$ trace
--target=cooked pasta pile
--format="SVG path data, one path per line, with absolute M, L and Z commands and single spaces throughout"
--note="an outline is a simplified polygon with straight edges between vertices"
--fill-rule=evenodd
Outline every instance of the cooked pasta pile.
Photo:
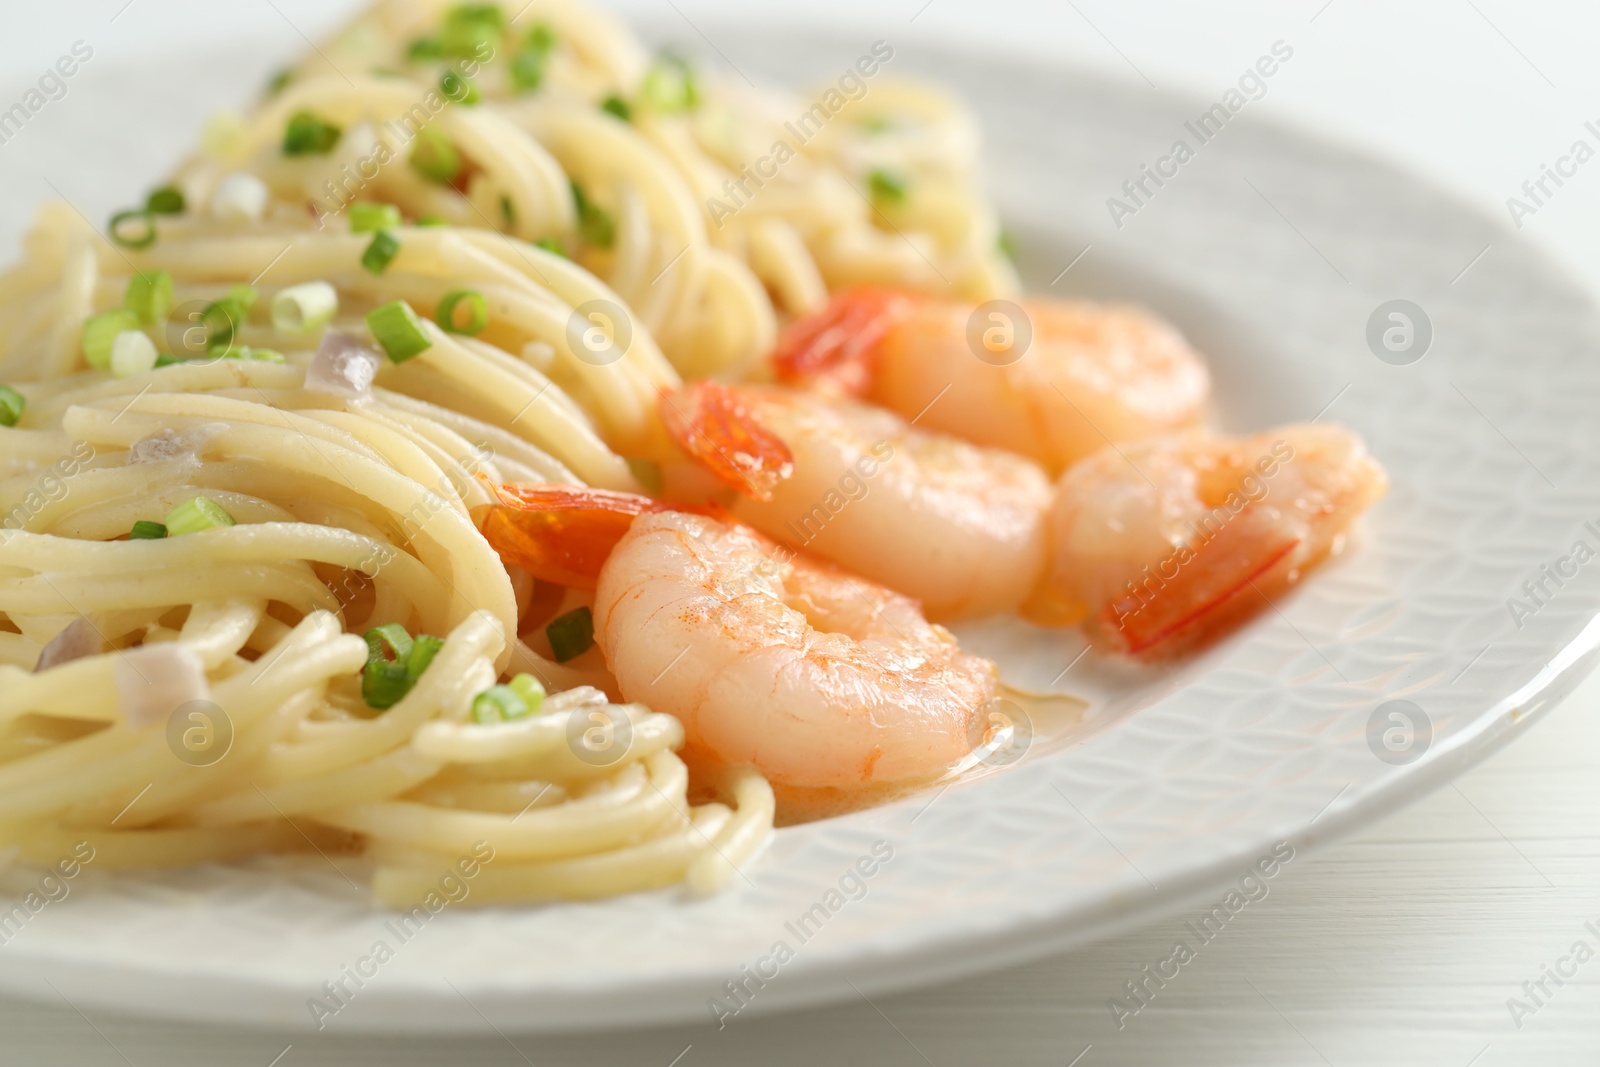
M 20 264 L 0 278 L 0 843 L 46 864 L 88 839 L 101 867 L 176 866 L 302 849 L 369 856 L 379 899 L 404 907 L 483 841 L 494 848 L 472 902 L 592 897 L 683 882 L 702 892 L 723 886 L 771 834 L 773 793 L 757 774 L 692 785 L 675 751 L 684 738 L 677 720 L 613 700 L 617 690 L 585 626 L 590 594 L 549 586 L 503 564 L 475 525 L 495 483 L 562 482 L 644 493 L 668 445 L 654 408 L 659 392 L 693 376 L 759 376 L 779 325 L 846 284 L 869 282 L 982 297 L 1014 289 L 993 214 L 975 193 L 971 120 L 942 95 L 874 73 L 803 144 L 731 212 L 727 187 L 820 98 L 786 97 L 652 56 L 610 18 L 566 0 L 537 0 L 525 10 L 411 0 L 379 4 L 286 74 L 250 116 L 219 119 L 169 184 L 100 233 L 67 204 L 42 209 Z

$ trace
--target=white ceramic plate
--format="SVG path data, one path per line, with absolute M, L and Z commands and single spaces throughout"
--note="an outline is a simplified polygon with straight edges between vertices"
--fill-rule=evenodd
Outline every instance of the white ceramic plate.
M 935 72 L 973 99 L 987 127 L 986 161 L 1034 289 L 1141 299 L 1177 321 L 1214 362 L 1223 424 L 1238 430 L 1322 416 L 1361 430 L 1394 479 L 1348 554 L 1225 644 L 1174 670 L 1147 674 L 1082 659 L 1059 684 L 1095 699 L 1084 731 L 1038 743 L 1021 763 L 984 778 L 872 811 L 781 831 L 747 886 L 700 903 L 667 892 L 581 906 L 443 912 L 403 943 L 361 891 L 319 861 L 280 861 L 144 876 L 84 875 L 0 951 L 0 988 L 24 996 L 54 996 L 45 979 L 75 1004 L 176 1017 L 301 1028 L 313 1025 L 309 1001 L 384 940 L 394 953 L 325 1026 L 338 1032 L 569 1029 L 711 1018 L 709 1003 L 750 968 L 773 973 L 775 945 L 787 946 L 777 976 L 752 991 L 748 1014 L 903 988 L 1063 949 L 1225 891 L 1284 842 L 1299 853 L 1428 791 L 1513 737 L 1573 685 L 1594 659 L 1600 562 L 1581 568 L 1517 626 L 1506 601 L 1581 540 L 1600 549 L 1600 448 L 1600 366 L 1594 310 L 1578 288 L 1512 235 L 1429 187 L 1361 156 L 1240 115 L 1119 229 L 1104 204 L 1211 102 L 1172 99 L 1137 86 L 968 53 L 902 55 L 898 70 Z M 722 28 L 715 40 L 745 72 L 797 82 L 846 67 L 863 43 Z M 1050 683 L 1082 649 L 1078 640 L 996 623 L 963 634 L 1025 686 Z M 1368 318 L 1391 299 L 1413 300 L 1432 322 L 1431 348 L 1411 366 L 1381 362 L 1367 344 Z M 1387 700 L 1411 700 L 1431 725 L 1391 758 L 1369 722 Z M 237 97 L 239 81 L 222 61 L 185 67 L 185 92 Z M 99 88 L 104 126 L 124 126 L 141 82 L 131 69 L 116 94 Z M 114 202 L 138 192 L 110 173 L 76 188 Z M 846 875 L 875 849 L 893 856 L 857 882 Z M 26 891 L 37 876 L 10 871 L 0 901 Z

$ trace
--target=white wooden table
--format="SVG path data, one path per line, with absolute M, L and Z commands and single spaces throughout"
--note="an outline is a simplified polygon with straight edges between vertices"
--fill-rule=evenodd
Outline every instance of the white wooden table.
M 951 985 L 801 1015 L 586 1038 L 482 1037 L 442 1040 L 291 1039 L 276 1035 L 81 1016 L 73 1008 L 0 1001 L 0 1065 L 225 1065 L 642 1064 L 848 1064 L 1258 1065 L 1600 1065 L 1600 957 L 1559 986 L 1543 975 L 1582 940 L 1599 953 L 1600 850 L 1600 679 L 1588 683 L 1528 736 L 1449 787 L 1354 838 L 1296 860 L 1249 909 L 1119 1030 L 1106 1003 L 1183 935 L 1184 914 L 1085 950 Z M 1186 5 L 1148 0 L 862 2 L 787 0 L 762 7 L 903 42 L 953 33 L 1207 92 L 1276 38 L 1297 47 L 1296 79 L 1276 82 L 1266 108 L 1403 158 L 1493 212 L 1579 135 L 1600 78 L 1587 53 L 1600 30 L 1600 11 L 1575 3 L 1480 0 L 1404 6 L 1365 0 L 1274 0 Z M 183 33 L 248 31 L 261 45 L 261 71 L 303 44 L 271 4 L 213 5 L 193 0 L 104 0 L 67 5 L 13 5 L 0 46 L 0 84 L 13 93 L 74 39 L 89 39 L 108 67 Z M 118 145 L 71 135 L 94 126 L 67 98 L 59 105 L 57 134 L 34 130 L 0 150 L 0 203 L 30 205 L 40 200 L 39 175 L 68 159 L 116 163 Z M 1528 223 L 1525 233 L 1553 249 L 1593 283 L 1600 283 L 1600 167 L 1575 179 Z M 733 0 L 635 0 L 617 6 L 706 28 L 741 10 Z M 171 121 L 189 124 L 212 103 L 184 98 L 182 67 L 150 72 Z M 312 35 L 345 3 L 274 0 L 283 15 Z M 0 215 L 0 242 L 9 249 L 25 219 L 15 209 Z M 1516 1023 L 1507 1001 L 1514 996 L 1535 1010 Z M 1534 1002 L 1522 985 L 1543 979 L 1549 995 Z

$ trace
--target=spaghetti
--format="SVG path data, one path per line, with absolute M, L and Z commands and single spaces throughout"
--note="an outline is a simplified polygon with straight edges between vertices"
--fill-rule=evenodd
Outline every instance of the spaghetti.
M 584 627 L 593 593 L 554 587 L 503 563 L 478 530 L 474 512 L 494 502 L 490 483 L 559 482 L 640 493 L 672 445 L 655 412 L 656 396 L 690 376 L 759 376 L 780 322 L 818 307 L 835 288 L 865 282 L 978 298 L 1014 291 L 994 214 L 976 194 L 971 120 L 942 94 L 877 77 L 868 93 L 823 91 L 820 105 L 724 83 L 674 58 L 653 58 L 613 20 L 568 0 L 538 0 L 516 16 L 493 5 L 390 0 L 364 14 L 291 72 L 253 115 L 219 121 L 168 186 L 100 234 L 65 204 L 43 208 L 19 264 L 0 279 L 0 845 L 42 862 L 86 839 L 103 867 L 178 866 L 293 850 L 364 854 L 380 900 L 405 905 L 479 841 L 496 849 L 472 897 L 482 902 L 592 897 L 676 884 L 714 892 L 746 865 L 771 834 L 773 790 L 751 771 L 691 789 L 678 720 L 625 703 Z M 728 186 L 782 143 L 791 151 L 755 194 L 729 201 Z M 789 120 L 822 107 L 800 144 L 787 141 Z

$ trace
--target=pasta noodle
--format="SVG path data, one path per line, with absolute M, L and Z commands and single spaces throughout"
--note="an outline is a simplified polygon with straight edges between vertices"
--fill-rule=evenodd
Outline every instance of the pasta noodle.
M 171 182 L 182 209 L 151 205 L 99 233 L 66 204 L 42 208 L 19 265 L 0 276 L 0 378 L 23 406 L 0 432 L 0 842 L 41 863 L 88 839 L 102 867 L 180 866 L 290 850 L 366 856 L 380 900 L 406 906 L 481 841 L 496 851 L 475 887 L 474 902 L 580 898 L 674 885 L 711 893 L 735 878 L 772 833 L 773 790 L 754 772 L 720 784 L 719 799 L 694 804 L 677 720 L 613 700 L 617 688 L 596 650 L 562 654 L 544 624 L 583 613 L 589 594 L 550 588 L 503 564 L 474 522 L 494 483 L 556 481 L 638 493 L 667 444 L 655 398 L 690 376 L 759 377 L 780 325 L 846 284 L 873 283 L 983 298 L 1015 291 L 994 214 L 976 192 L 971 119 L 942 93 L 877 75 L 834 105 L 746 87 L 650 54 L 610 17 L 568 0 L 482 16 L 502 26 L 499 43 L 436 55 L 428 41 L 460 11 L 436 0 L 385 0 L 312 52 L 251 115 L 220 119 Z M 482 715 L 485 695 L 538 686 L 538 714 Z M 378 323 L 402 301 L 417 314 L 393 327 L 422 347 L 402 357 Z M 781 142 L 786 159 L 752 196 L 739 183 Z M 382 707 L 365 687 L 393 668 L 406 684 Z M 357 226 L 357 215 L 386 204 L 399 213 L 376 226 Z M 362 364 L 369 331 L 391 357 Z

